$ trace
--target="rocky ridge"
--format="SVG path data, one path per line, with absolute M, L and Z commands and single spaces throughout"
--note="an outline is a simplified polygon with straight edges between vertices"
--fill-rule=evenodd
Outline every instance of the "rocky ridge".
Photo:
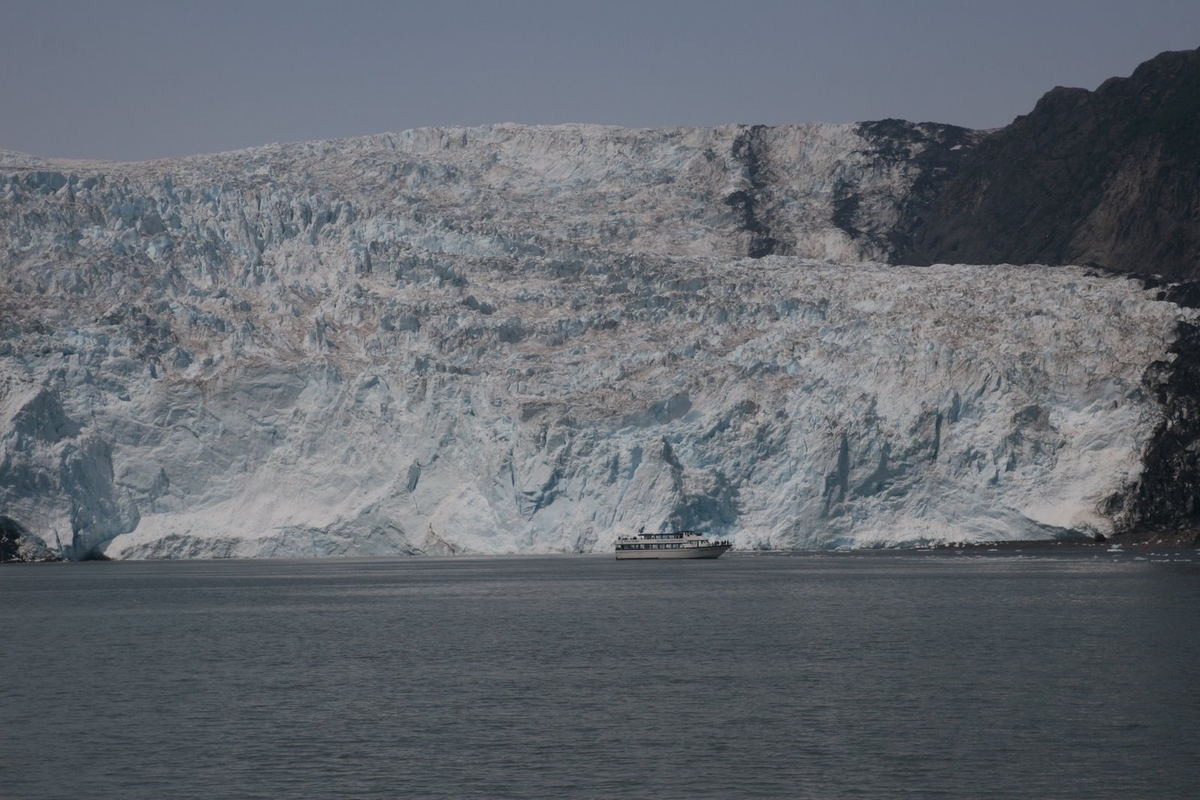
M 1047 93 L 1030 113 L 979 139 L 977 145 L 957 151 L 946 179 L 929 188 L 899 226 L 911 237 L 892 252 L 896 263 L 925 264 L 942 262 L 1076 264 L 1094 265 L 1118 272 L 1180 280 L 1200 279 L 1200 50 L 1164 53 L 1139 66 L 1129 78 L 1111 78 L 1094 91 L 1059 87 Z

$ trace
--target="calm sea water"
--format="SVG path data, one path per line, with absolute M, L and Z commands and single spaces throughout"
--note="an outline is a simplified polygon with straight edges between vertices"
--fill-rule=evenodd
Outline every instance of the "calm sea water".
M 729 555 L 717 561 L 615 562 L 612 556 L 10 565 L 0 569 L 4 629 L 0 652 L 0 796 L 7 798 L 358 798 L 381 797 L 1195 798 L 1200 790 L 1200 563 L 1198 556 L 1057 549 L 1030 553 L 911 553 Z

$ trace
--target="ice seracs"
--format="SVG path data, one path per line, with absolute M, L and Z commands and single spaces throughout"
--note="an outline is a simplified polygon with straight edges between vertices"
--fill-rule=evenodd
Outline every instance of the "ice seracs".
M 887 249 L 886 222 L 916 176 L 904 161 L 879 161 L 853 125 L 634 131 L 586 126 L 441 129 L 131 165 L 0 160 L 0 513 L 57 552 L 131 558 L 613 551 L 619 530 L 691 530 L 747 548 L 827 547 L 1048 537 L 1071 531 L 1109 532 L 1117 500 L 1137 482 L 1145 443 L 1163 414 L 1142 382 L 1148 366 L 1166 358 L 1178 324 L 1195 316 L 1132 281 L 1075 268 L 943 265 L 916 269 L 836 261 L 877 258 Z M 861 193 L 859 236 L 845 230 L 847 185 Z

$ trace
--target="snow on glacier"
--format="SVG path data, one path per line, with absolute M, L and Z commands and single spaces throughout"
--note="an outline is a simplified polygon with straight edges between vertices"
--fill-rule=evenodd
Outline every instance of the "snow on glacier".
M 77 557 L 94 549 L 122 558 L 596 551 L 631 530 L 686 527 L 733 538 L 738 547 L 826 547 L 1046 537 L 1070 531 L 1112 531 L 1107 502 L 1137 481 L 1143 447 L 1162 414 L 1141 382 L 1148 365 L 1167 356 L 1177 323 L 1193 315 L 1131 281 L 1075 268 L 941 265 L 927 268 L 881 266 L 886 226 L 914 175 L 901 163 L 871 163 L 854 126 L 799 126 L 758 131 L 759 166 L 773 174 L 766 189 L 740 159 L 745 128 L 632 131 L 594 126 L 435 129 L 129 165 L 0 158 L 0 228 L 6 249 L 0 334 L 0 512 L 52 548 Z M 784 255 L 748 259 L 744 219 L 726 198 L 753 190 Z M 834 187 L 854 184 L 878 229 L 854 237 L 832 224 Z

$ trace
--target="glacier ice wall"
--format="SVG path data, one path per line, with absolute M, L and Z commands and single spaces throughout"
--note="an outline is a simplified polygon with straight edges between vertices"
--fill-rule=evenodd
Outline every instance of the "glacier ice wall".
M 1167 355 L 1179 324 L 1195 315 L 1130 281 L 1074 268 L 991 266 L 884 267 L 890 228 L 920 172 L 910 151 L 884 148 L 855 125 L 632 131 L 591 126 L 436 129 L 132 165 L 35 161 L 0 152 L 0 242 L 4 242 L 0 332 L 0 520 L 66 556 L 184 557 L 593 551 L 634 528 L 692 528 L 733 538 L 740 547 L 826 547 L 1055 536 L 1068 530 L 1111 532 L 1120 498 L 1136 486 L 1148 438 L 1164 416 L 1142 377 Z

